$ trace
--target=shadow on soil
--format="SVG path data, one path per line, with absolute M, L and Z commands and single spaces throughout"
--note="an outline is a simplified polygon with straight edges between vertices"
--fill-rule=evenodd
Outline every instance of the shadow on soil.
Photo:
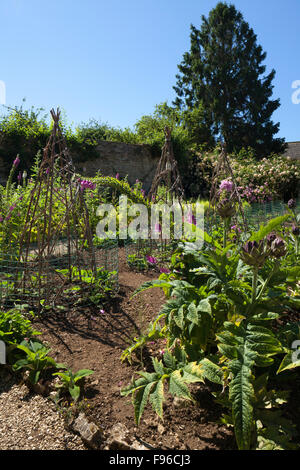
M 133 335 L 140 335 L 140 329 L 132 318 L 123 308 L 122 303 L 127 290 L 128 295 L 128 287 L 121 286 L 117 296 L 111 299 L 109 305 L 105 305 L 105 310 L 92 304 L 86 304 L 83 306 L 72 306 L 64 311 L 58 311 L 54 309 L 39 317 L 38 321 L 47 327 L 48 332 L 57 338 L 68 351 L 72 354 L 71 346 L 64 341 L 61 333 L 76 334 L 83 338 L 93 340 L 112 347 L 126 348 L 132 341 Z

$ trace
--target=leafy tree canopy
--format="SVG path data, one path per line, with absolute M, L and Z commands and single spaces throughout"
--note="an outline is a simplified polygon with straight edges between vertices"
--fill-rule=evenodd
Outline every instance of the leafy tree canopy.
M 273 88 L 272 84 L 275 74 L 274 70 L 265 76 L 266 67 L 262 64 L 267 55 L 257 43 L 257 37 L 253 30 L 243 18 L 242 14 L 232 5 L 220 2 L 209 14 L 208 18 L 202 15 L 202 24 L 199 30 L 192 24 L 190 38 L 191 42 L 190 51 L 184 54 L 182 62 L 178 66 L 179 72 L 176 76 L 177 81 L 174 87 L 177 97 L 173 104 L 179 109 L 194 112 L 199 109 L 203 109 L 201 118 L 207 125 L 212 135 L 224 140 L 230 152 L 249 147 L 253 148 L 257 156 L 265 156 L 271 153 L 281 153 L 284 149 L 284 139 L 274 138 L 279 129 L 279 123 L 274 124 L 271 119 L 272 114 L 280 106 L 279 99 L 271 100 Z

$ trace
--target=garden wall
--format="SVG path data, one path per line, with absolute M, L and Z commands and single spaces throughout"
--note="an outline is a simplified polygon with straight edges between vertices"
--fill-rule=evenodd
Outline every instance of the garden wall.
M 76 156 L 74 156 L 74 161 L 77 171 L 84 176 L 91 177 L 95 176 L 96 172 L 99 171 L 106 176 L 115 176 L 118 172 L 121 178 L 127 175 L 129 183 L 134 184 L 137 178 L 141 181 L 145 190 L 149 190 L 151 185 L 160 156 L 153 156 L 150 150 L 150 147 L 146 145 L 128 144 L 120 142 L 100 141 L 96 149 L 99 156 L 89 160 L 77 162 Z M 4 162 L 2 157 L 0 157 L 0 184 L 6 185 L 8 169 Z M 22 157 L 22 151 L 20 151 L 20 157 Z
M 99 169 L 104 176 L 115 176 L 118 172 L 121 178 L 128 175 L 128 180 L 132 185 L 138 178 L 143 184 L 143 189 L 149 190 L 151 185 L 159 159 L 159 156 L 156 157 L 151 154 L 150 149 L 147 145 L 128 144 L 118 142 L 100 141 L 97 147 L 99 158 L 76 163 L 77 171 L 84 176 L 94 177 L 96 173 Z
M 300 142 L 298 141 L 294 142 L 291 142 L 287 143 L 287 148 L 285 152 L 285 156 L 290 157 L 290 158 L 300 160 Z

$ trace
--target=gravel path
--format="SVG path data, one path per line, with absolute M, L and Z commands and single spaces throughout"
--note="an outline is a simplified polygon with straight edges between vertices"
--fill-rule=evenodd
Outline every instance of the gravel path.
M 16 384 L 12 376 L 5 374 L 0 369 L 0 450 L 86 450 L 79 436 L 69 432 L 65 429 L 63 420 L 56 410 L 54 405 L 50 400 L 39 395 L 30 394 L 26 386 Z

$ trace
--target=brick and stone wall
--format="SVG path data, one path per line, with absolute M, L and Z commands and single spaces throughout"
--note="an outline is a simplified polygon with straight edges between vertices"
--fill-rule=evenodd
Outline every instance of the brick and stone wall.
M 77 171 L 84 176 L 90 177 L 94 176 L 98 170 L 105 176 L 115 176 L 117 172 L 122 177 L 128 176 L 129 183 L 134 184 L 137 178 L 143 183 L 143 187 L 146 191 L 150 188 L 160 156 L 154 157 L 151 153 L 149 147 L 145 145 L 139 145 L 116 142 L 100 141 L 97 147 L 97 151 L 99 154 L 99 158 L 82 162 L 76 164 Z
M 290 142 L 289 141 L 288 146 L 285 152 L 285 156 L 290 157 L 290 158 L 300 160 L 300 143 L 299 141 L 297 142 Z

